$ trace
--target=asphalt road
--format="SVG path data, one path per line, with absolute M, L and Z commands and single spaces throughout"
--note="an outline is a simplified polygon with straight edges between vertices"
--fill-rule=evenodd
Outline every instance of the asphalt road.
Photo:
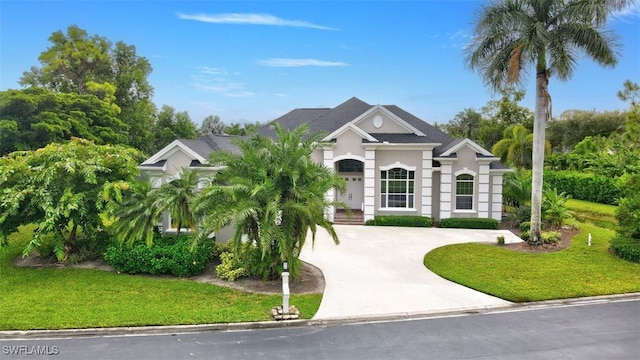
M 136 359 L 350 359 L 573 359 L 640 359 L 640 300 L 634 300 L 559 307 L 413 320 L 351 324 L 343 324 L 190 334 L 51 339 L 2 340 L 0 346 L 0 359 Z

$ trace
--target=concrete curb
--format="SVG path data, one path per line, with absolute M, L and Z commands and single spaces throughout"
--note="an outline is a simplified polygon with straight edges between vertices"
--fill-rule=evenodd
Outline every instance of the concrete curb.
M 191 325 L 160 326 L 122 327 L 76 329 L 46 330 L 0 331 L 0 339 L 4 340 L 47 339 L 96 337 L 131 336 L 166 335 L 198 333 L 220 331 L 242 331 L 247 330 L 315 326 L 329 326 L 333 325 L 396 321 L 405 321 L 434 318 L 475 315 L 517 311 L 536 310 L 545 308 L 573 306 L 615 302 L 635 301 L 640 300 L 640 293 L 564 299 L 512 304 L 505 306 L 458 309 L 447 311 L 441 311 L 414 313 L 402 313 L 365 316 L 350 318 L 295 320 L 213 324 Z

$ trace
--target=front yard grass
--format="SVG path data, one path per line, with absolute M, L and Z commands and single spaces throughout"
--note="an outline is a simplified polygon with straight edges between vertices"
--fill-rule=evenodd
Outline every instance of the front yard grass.
M 574 199 L 569 199 L 566 204 L 568 210 L 572 211 L 574 214 L 574 218 L 580 222 L 588 222 L 596 226 L 612 230 L 615 230 L 617 223 L 615 216 L 615 211 L 617 206 L 596 203 Z
M 14 267 L 11 261 L 21 254 L 29 231 L 22 231 L 11 236 L 9 248 L 0 251 L 0 330 L 59 329 L 78 328 L 223 323 L 271 320 L 270 308 L 281 304 L 282 297 L 278 295 L 263 295 L 247 293 L 219 286 L 178 279 L 157 278 L 119 274 L 97 270 L 50 268 L 35 269 Z M 292 295 L 290 303 L 296 305 L 304 318 L 311 318 L 318 309 L 322 294 L 305 295 Z
M 513 302 L 521 302 L 640 292 L 640 264 L 634 263 L 616 258 L 608 252 L 608 242 L 615 235 L 614 231 L 597 227 L 591 224 L 579 223 L 580 233 L 574 237 L 570 247 L 562 251 L 543 253 L 523 253 L 492 245 L 475 243 L 451 245 L 435 249 L 427 254 L 424 259 L 425 266 L 444 278 L 488 294 Z M 592 233 L 592 247 L 587 246 L 588 233 Z

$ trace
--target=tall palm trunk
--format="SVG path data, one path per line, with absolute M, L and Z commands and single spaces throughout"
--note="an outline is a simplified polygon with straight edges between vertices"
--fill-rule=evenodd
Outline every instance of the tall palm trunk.
M 542 216 L 541 212 L 543 179 L 543 174 L 545 143 L 545 134 L 546 120 L 548 113 L 549 96 L 547 91 L 548 81 L 548 73 L 546 66 L 539 64 L 544 62 L 544 57 L 539 62 L 536 78 L 536 93 L 534 119 L 534 133 L 532 159 L 532 185 L 531 208 L 531 230 L 530 237 L 528 241 L 529 245 L 540 245 L 543 243 L 541 235 L 541 230 Z

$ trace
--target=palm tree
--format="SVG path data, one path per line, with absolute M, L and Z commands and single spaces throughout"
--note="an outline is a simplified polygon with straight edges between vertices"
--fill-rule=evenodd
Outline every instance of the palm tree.
M 501 158 L 501 161 L 508 163 L 508 164 L 517 168 L 531 168 L 531 156 L 533 141 L 533 135 L 522 125 L 508 126 L 503 133 L 503 139 L 497 142 L 492 148 L 492 153 Z
M 605 29 L 605 22 L 611 13 L 634 2 L 633 0 L 499 0 L 483 6 L 478 14 L 473 41 L 467 49 L 466 62 L 471 69 L 479 72 L 487 85 L 495 90 L 499 90 L 522 84 L 527 67 L 535 67 L 536 83 L 533 150 L 531 235 L 529 243 L 540 246 L 543 242 L 540 234 L 544 155 L 545 147 L 545 123 L 551 116 L 551 99 L 548 90 L 549 78 L 554 75 L 564 82 L 571 77 L 579 54 L 585 54 L 601 65 L 611 67 L 616 65 L 617 37 Z
M 519 168 L 525 168 L 530 169 L 532 160 L 533 136 L 523 125 L 511 125 L 505 129 L 502 140 L 498 141 L 492 148 L 492 153 L 501 158 L 501 161 L 505 162 L 514 167 Z M 545 140 L 545 154 L 551 154 L 551 146 L 549 142 Z
M 339 240 L 331 222 L 324 217 L 326 208 L 336 204 L 325 197 L 331 188 L 344 189 L 344 181 L 331 170 L 312 161 L 311 154 L 320 144 L 321 136 L 316 134 L 307 136 L 308 127 L 304 126 L 289 132 L 276 123 L 274 127 L 277 137 L 275 141 L 255 133 L 248 140 L 236 139 L 240 154 L 220 150 L 212 154 L 211 162 L 225 167 L 216 174 L 212 184 L 205 188 L 198 199 L 196 209 L 205 218 L 199 232 L 203 236 L 231 224 L 234 228 L 234 234 L 230 242 L 235 253 L 246 263 L 253 262 L 255 266 L 244 266 L 255 276 L 269 278 L 278 277 L 282 261 L 289 261 L 291 275 L 296 276 L 299 266 L 299 255 L 310 230 L 313 242 L 318 227 L 325 228 L 337 244 Z
M 168 211 L 171 215 L 172 220 L 177 223 L 177 235 L 183 227 L 192 228 L 195 224 L 195 216 L 191 206 L 197 194 L 197 185 L 201 178 L 196 171 L 186 169 L 181 172 L 179 177 L 157 188 L 153 189 L 148 181 L 140 181 L 134 184 L 117 209 L 111 215 L 116 218 L 110 228 L 111 233 L 117 238 L 120 243 L 125 243 L 130 246 L 140 240 L 144 240 L 150 246 L 153 242 L 153 233 L 159 222 L 163 213 Z
M 201 179 L 199 173 L 195 171 L 187 169 L 183 169 L 177 178 L 161 186 L 157 192 L 157 201 L 160 207 L 164 211 L 169 211 L 172 221 L 177 224 L 177 232 L 178 236 L 183 227 L 190 228 L 196 226 L 194 213 L 192 210 L 192 204 L 198 192 L 198 183 Z

